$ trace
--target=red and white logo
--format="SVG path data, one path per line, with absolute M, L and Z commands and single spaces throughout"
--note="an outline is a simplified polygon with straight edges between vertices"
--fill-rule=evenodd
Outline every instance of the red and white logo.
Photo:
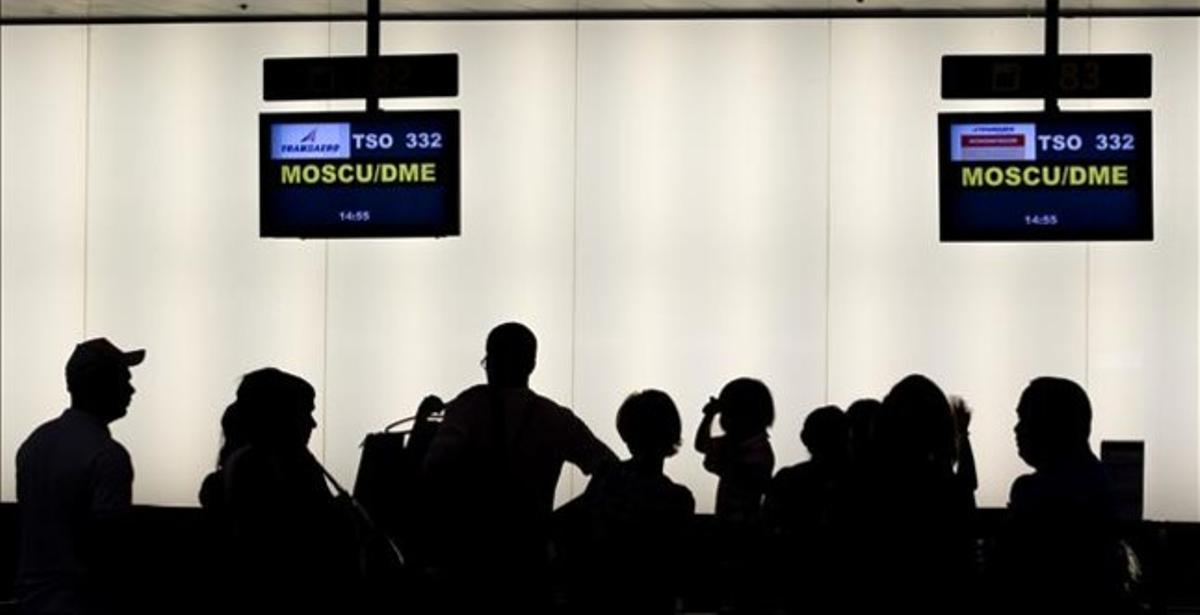
M 1035 161 L 1036 126 L 1030 122 L 1021 124 L 955 124 L 951 126 L 951 161 Z

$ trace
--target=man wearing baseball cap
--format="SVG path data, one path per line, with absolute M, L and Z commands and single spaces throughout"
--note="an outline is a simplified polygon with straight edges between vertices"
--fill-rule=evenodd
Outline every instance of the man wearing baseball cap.
M 107 425 L 125 415 L 133 394 L 130 368 L 144 361 L 145 350 L 123 351 L 104 338 L 95 338 L 78 344 L 66 364 L 66 381 L 72 404 L 60 416 L 39 426 L 24 442 L 17 453 L 17 494 L 21 528 L 19 564 L 15 589 L 22 613 L 43 615 L 66 613 L 85 615 L 114 613 L 114 589 L 109 581 L 118 568 L 112 564 L 120 545 L 121 529 L 130 513 L 133 470 L 128 452 L 112 436 Z

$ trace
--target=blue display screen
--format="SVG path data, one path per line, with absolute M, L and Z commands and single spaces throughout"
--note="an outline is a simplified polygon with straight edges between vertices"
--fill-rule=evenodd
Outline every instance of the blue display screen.
M 942 241 L 1149 240 L 1153 239 L 1151 115 L 1149 111 L 1108 111 L 1100 112 L 1028 113 L 945 113 L 939 115 L 940 234 Z
M 339 238 L 360 237 L 436 237 L 460 234 L 460 171 L 459 116 L 457 111 L 364 112 L 260 114 L 260 236 L 267 237 Z

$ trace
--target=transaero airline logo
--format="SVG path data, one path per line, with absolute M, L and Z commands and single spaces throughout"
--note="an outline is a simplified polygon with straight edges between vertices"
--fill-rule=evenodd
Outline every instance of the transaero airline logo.
M 307 123 L 305 124 L 276 124 L 272 126 L 272 159 L 278 160 L 297 159 L 348 159 L 350 155 L 350 123 Z
M 952 124 L 951 129 L 951 160 L 956 162 L 963 161 L 1036 161 L 1035 143 L 1036 139 L 1036 126 L 1032 123 L 1013 123 L 1011 124 Z

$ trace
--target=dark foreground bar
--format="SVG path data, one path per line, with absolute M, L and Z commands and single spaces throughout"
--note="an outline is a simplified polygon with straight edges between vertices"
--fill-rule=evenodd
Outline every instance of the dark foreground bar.
M 200 509 L 140 506 L 135 508 L 136 541 L 128 550 L 137 556 L 134 564 L 141 601 L 161 607 L 161 611 L 184 615 L 214 612 L 208 599 L 217 592 L 207 585 L 219 563 L 209 550 Z M 1142 568 L 1141 601 L 1146 614 L 1200 613 L 1200 535 L 1200 523 L 1141 522 L 1125 528 L 1125 541 L 1133 549 Z M 714 612 L 721 600 L 720 584 L 711 581 L 712 572 L 720 569 L 720 563 L 702 550 L 689 554 L 688 570 L 682 576 L 688 580 L 682 599 L 685 613 Z M 0 506 L 0 614 L 15 613 L 12 601 L 18 542 L 17 505 L 3 502 Z M 985 555 L 1005 520 L 1005 511 L 1000 509 L 979 510 L 977 538 L 981 553 Z M 711 515 L 696 515 L 694 529 L 698 544 L 713 544 L 703 538 L 716 532 L 714 520 Z M 407 580 L 397 579 L 393 584 L 395 597 L 402 602 Z

